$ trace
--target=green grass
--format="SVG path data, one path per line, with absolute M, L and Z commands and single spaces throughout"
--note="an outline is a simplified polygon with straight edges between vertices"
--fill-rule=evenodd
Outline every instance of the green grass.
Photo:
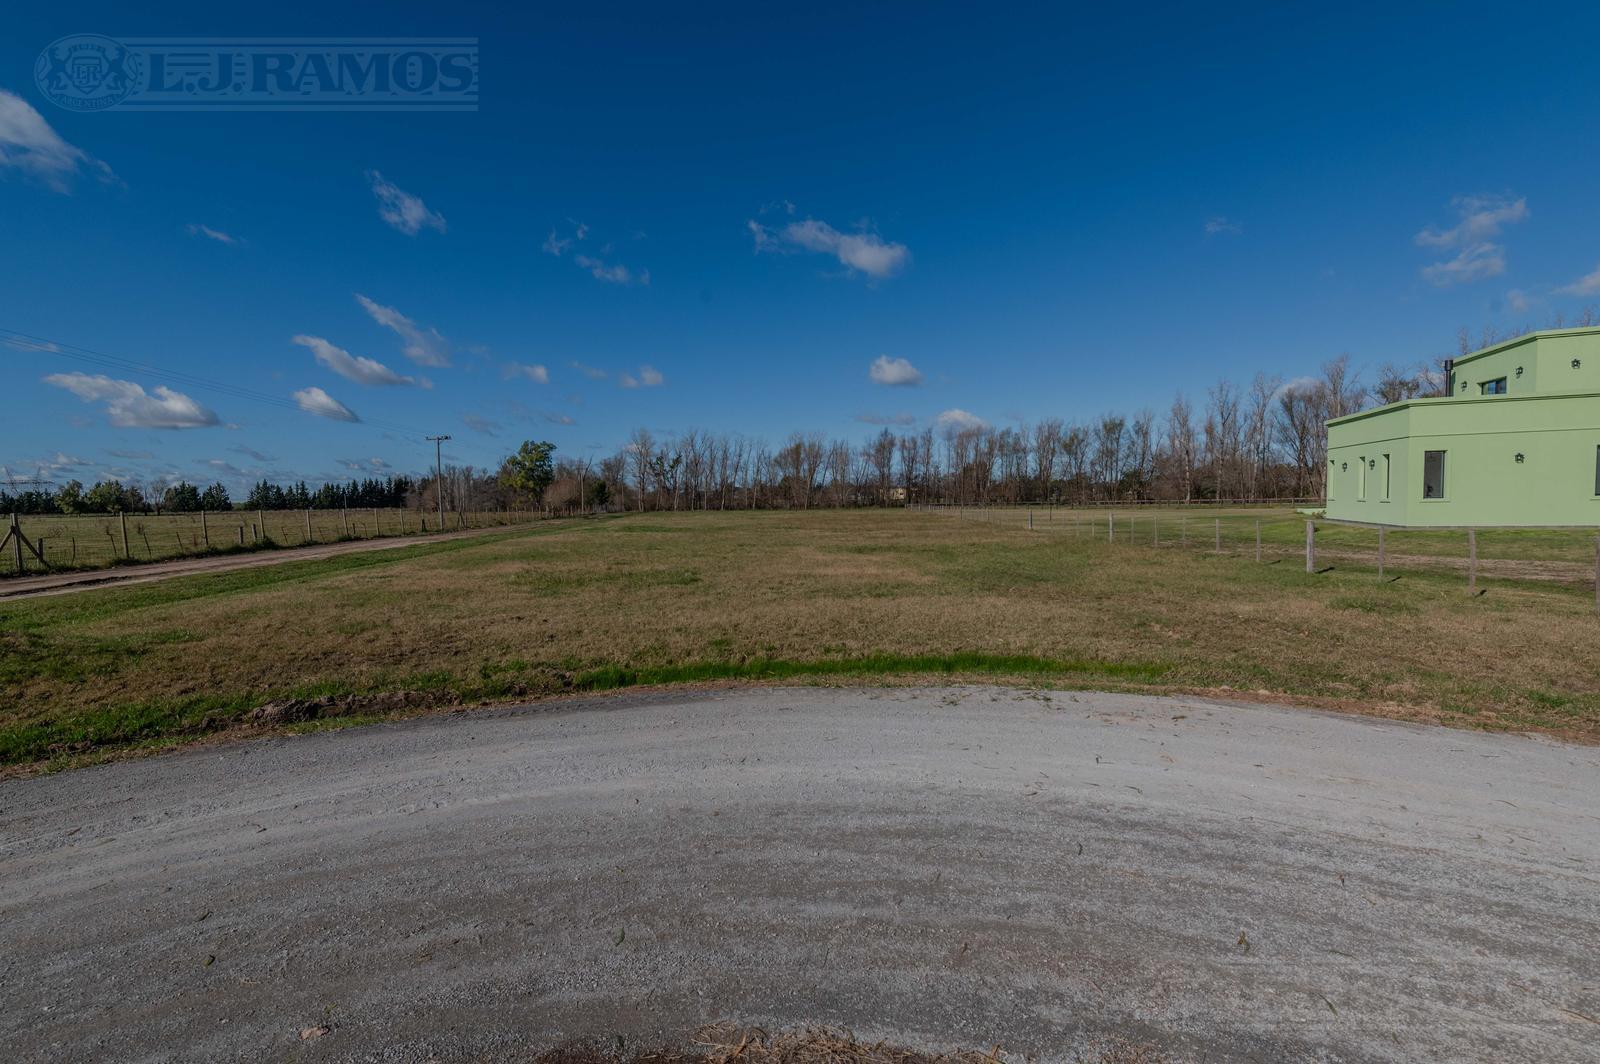
M 1019 527 L 1019 523 L 897 512 L 664 514 L 604 521 L 548 522 L 495 535 L 0 604 L 0 765 L 74 762 L 238 729 L 257 705 L 284 698 L 319 699 L 318 720 L 366 720 L 438 706 L 504 701 L 631 686 L 722 682 L 891 683 L 924 678 L 1203 693 L 1291 700 L 1479 728 L 1536 730 L 1584 739 L 1600 739 L 1600 625 L 1587 584 L 1483 576 L 1484 596 L 1468 598 L 1461 574 L 1441 567 L 1404 568 L 1384 583 L 1358 558 L 1311 576 L 1294 560 L 1145 545 Z

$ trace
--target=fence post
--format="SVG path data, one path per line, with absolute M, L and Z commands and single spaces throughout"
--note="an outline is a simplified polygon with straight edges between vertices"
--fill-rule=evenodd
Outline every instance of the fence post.
M 19 519 L 19 515 L 13 511 L 11 519 L 10 539 L 13 545 L 15 554 L 14 558 L 16 571 L 20 575 L 24 573 L 24 564 Z
M 1214 518 L 1214 553 L 1220 554 L 1220 518 Z
M 1027 527 L 1031 531 L 1033 528 L 1033 515 L 1031 510 L 1029 510 L 1027 515 L 1028 523 Z
M 119 515 L 121 530 L 121 535 L 124 558 L 131 560 L 131 554 L 129 550 L 126 516 L 126 511 L 119 511 Z
M 242 549 L 245 545 L 245 531 L 244 524 L 242 521 L 238 528 L 238 533 L 239 545 Z
M 374 537 L 382 536 L 380 510 L 375 506 L 373 509 L 374 529 Z
M 1305 572 L 1309 574 L 1314 573 L 1315 563 L 1314 536 L 1314 523 L 1308 519 L 1306 523 L 1305 546 Z
M 258 546 L 261 542 L 262 538 L 265 534 L 264 512 L 258 508 L 258 522 L 255 530 L 256 534 L 255 538 Z
M 1114 543 L 1114 514 L 1108 510 L 1108 542 Z
M 205 549 L 210 550 L 210 544 L 206 513 L 203 508 L 200 512 L 200 516 L 202 528 L 202 536 Z
M 1476 529 L 1468 529 L 1469 564 L 1469 595 L 1476 595 L 1477 568 L 1477 550 Z
M 1258 518 L 1255 522 L 1255 561 L 1260 564 L 1261 558 L 1261 523 Z
M 343 534 L 346 539 L 350 538 L 348 509 L 343 507 L 341 512 L 343 529 Z
M 1159 516 L 1152 516 L 1152 543 L 1153 547 L 1159 547 Z
M 311 516 L 310 510 L 308 507 L 304 512 L 304 517 L 306 537 L 306 542 L 309 543 L 312 541 Z
M 1378 578 L 1381 584 L 1384 578 L 1385 566 L 1386 540 L 1386 528 L 1380 526 L 1379 530 L 1378 553 Z

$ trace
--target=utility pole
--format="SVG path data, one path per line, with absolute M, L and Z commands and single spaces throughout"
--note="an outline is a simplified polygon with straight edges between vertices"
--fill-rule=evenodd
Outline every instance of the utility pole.
M 439 510 L 439 531 L 444 531 L 445 513 L 442 474 L 442 442 L 453 438 L 447 434 L 438 436 L 426 436 L 427 441 L 436 442 L 436 491 L 438 496 Z

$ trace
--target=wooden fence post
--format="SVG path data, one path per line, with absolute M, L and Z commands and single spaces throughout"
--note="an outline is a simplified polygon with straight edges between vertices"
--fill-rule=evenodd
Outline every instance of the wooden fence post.
M 1108 542 L 1114 543 L 1114 514 L 1108 511 Z
M 206 550 L 210 549 L 209 533 L 205 509 L 200 510 L 200 516 L 202 528 L 202 534 L 204 546 Z
M 1468 529 L 1469 564 L 1469 595 L 1476 595 L 1477 571 L 1477 542 L 1475 529 Z
M 264 513 L 262 510 L 258 509 L 258 522 L 256 526 L 256 542 L 258 546 L 266 532 L 265 528 Z
M 19 517 L 14 511 L 11 515 L 11 525 L 9 538 L 14 546 L 14 560 L 16 571 L 19 575 L 24 574 L 24 565 Z M 0 549 L 3 549 L 3 544 L 0 544 Z
M 311 513 L 308 507 L 304 512 L 304 516 L 306 539 L 306 543 L 312 542 Z
M 346 539 L 350 538 L 348 509 L 343 507 L 341 512 L 343 528 L 343 534 Z
M 1314 573 L 1315 567 L 1314 532 L 1314 522 L 1307 520 L 1306 524 L 1305 545 L 1305 572 L 1309 574 Z
M 124 558 L 131 560 L 131 555 L 129 549 L 126 516 L 126 511 L 119 511 L 119 515 L 121 530 L 121 535 Z
M 1027 526 L 1030 531 L 1033 529 L 1033 515 L 1031 510 L 1029 510 L 1027 516 Z
M 1386 546 L 1386 528 L 1380 527 L 1378 531 L 1379 535 L 1378 548 L 1378 578 L 1381 583 L 1384 579 Z
M 1214 518 L 1214 553 L 1220 554 L 1220 518 Z

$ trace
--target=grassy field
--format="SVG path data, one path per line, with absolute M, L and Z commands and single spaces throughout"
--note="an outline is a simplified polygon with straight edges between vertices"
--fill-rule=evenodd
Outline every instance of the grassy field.
M 56 569 L 81 569 L 216 553 L 415 534 L 440 530 L 437 514 L 397 509 L 363 509 L 348 510 L 234 511 L 199 514 L 129 514 L 126 519 L 127 538 L 125 551 L 119 515 L 28 515 L 20 517 L 21 530 L 34 543 L 42 542 L 46 560 Z M 446 515 L 446 529 L 483 527 L 525 521 L 539 515 L 472 512 Z M 0 575 L 15 574 L 15 559 L 9 547 L 0 561 Z M 25 569 L 36 574 L 45 571 L 32 556 L 24 553 Z
M 266 719 L 306 728 L 452 705 L 644 684 L 740 680 L 889 682 L 950 677 L 1054 686 L 1190 692 L 1282 700 L 1486 729 L 1525 729 L 1600 741 L 1600 624 L 1588 584 L 1481 578 L 1479 597 L 1468 597 L 1460 573 L 1423 567 L 1379 584 L 1369 566 L 1349 563 L 1309 576 L 1295 558 L 1256 564 L 1252 549 L 1241 554 L 1118 543 L 1096 536 L 1025 529 L 1023 521 L 971 520 L 912 511 L 663 514 L 543 523 L 474 539 L 0 604 L 0 764 L 65 763 L 252 726 L 258 706 L 277 702 Z

